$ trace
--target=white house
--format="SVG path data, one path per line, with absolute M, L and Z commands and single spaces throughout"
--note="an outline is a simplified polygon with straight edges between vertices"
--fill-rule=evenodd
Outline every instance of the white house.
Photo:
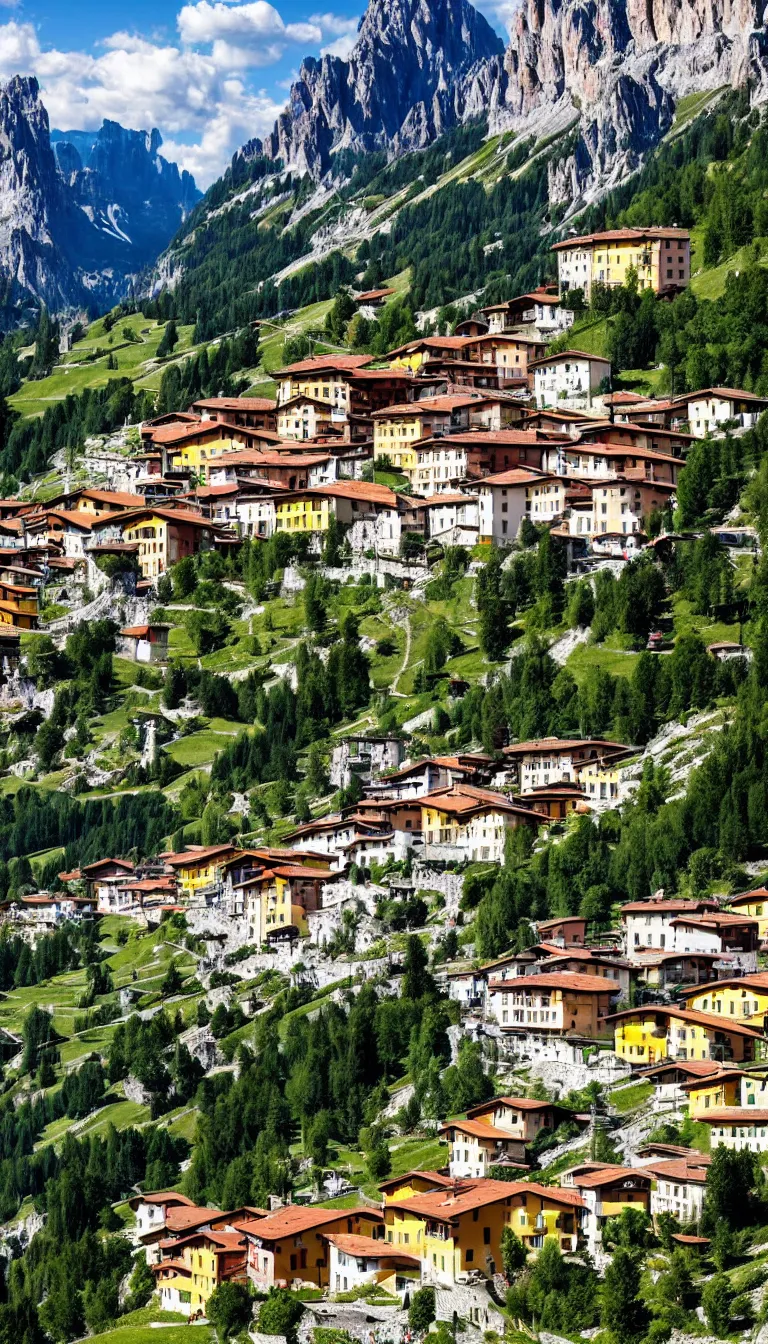
M 540 473 L 522 468 L 513 469 L 488 476 L 468 487 L 477 495 L 479 541 L 498 545 L 511 544 L 515 540 L 522 521 L 529 513 L 528 487 L 545 479 Z
M 701 1117 L 710 1128 L 710 1137 L 712 1149 L 720 1144 L 732 1150 L 746 1150 L 757 1153 L 768 1152 L 768 1110 L 754 1107 L 734 1107 L 728 1106 L 708 1112 Z
M 602 382 L 611 377 L 611 366 L 609 360 L 581 351 L 567 350 L 558 354 L 547 356 L 530 364 L 529 368 L 533 371 L 535 400 L 538 407 L 557 406 L 567 402 L 578 402 L 590 405 Z
M 329 1248 L 329 1285 L 333 1293 L 344 1293 L 372 1284 L 381 1284 L 385 1291 L 402 1295 L 408 1290 L 418 1287 L 421 1279 L 421 1262 L 419 1257 L 380 1239 L 348 1233 L 330 1234 L 323 1237 Z
M 620 908 L 620 918 L 625 950 L 628 954 L 637 949 L 657 949 L 670 951 L 675 950 L 675 932 L 673 921 L 680 916 L 702 914 L 706 912 L 717 912 L 718 904 L 713 899 L 694 900 L 653 898 L 647 901 L 628 902 Z M 709 947 L 698 950 L 709 951 Z
M 701 390 L 687 395 L 687 417 L 691 434 L 698 438 L 719 432 L 728 421 L 740 428 L 751 429 L 768 405 L 768 399 L 739 389 L 716 387 Z
M 702 1212 L 709 1161 L 709 1157 L 692 1151 L 690 1156 L 664 1161 L 644 1164 L 643 1170 L 650 1174 L 654 1182 L 651 1192 L 651 1214 L 669 1213 L 674 1215 L 681 1224 L 697 1222 Z

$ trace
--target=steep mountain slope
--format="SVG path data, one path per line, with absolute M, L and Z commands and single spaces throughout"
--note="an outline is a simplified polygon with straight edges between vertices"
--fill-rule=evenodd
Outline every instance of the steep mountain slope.
M 9 326 L 37 301 L 57 312 L 92 302 L 106 307 L 129 289 L 130 278 L 155 258 L 200 196 L 191 177 L 159 156 L 160 134 L 129 131 L 110 121 L 96 134 L 50 132 L 47 113 L 41 101 L 36 79 L 16 77 L 0 90 L 0 272 L 5 294 L 0 319 Z
M 493 58 L 502 55 L 502 43 L 479 12 L 466 0 L 372 0 L 362 21 L 358 38 L 347 62 L 332 56 L 304 61 L 298 80 L 292 87 L 289 105 L 264 143 L 254 140 L 245 152 L 280 160 L 293 170 L 319 177 L 329 167 L 331 151 L 346 148 L 369 150 L 387 148 L 399 152 L 422 147 L 462 118 L 461 86 Z
M 418 286 L 417 302 L 428 307 L 476 288 L 497 271 L 517 286 L 540 280 L 550 232 L 636 172 L 673 124 L 679 100 L 693 93 L 718 95 L 729 87 L 746 90 L 753 105 L 768 101 L 768 36 L 758 0 L 522 0 L 506 51 L 468 0 L 371 0 L 349 59 L 307 60 L 270 137 L 246 143 L 171 244 L 152 277 L 151 289 L 174 288 L 180 315 L 207 336 L 280 309 L 328 297 L 332 287 L 366 268 L 356 265 L 361 242 L 376 257 L 388 239 L 389 273 L 424 264 L 424 246 L 432 248 L 431 283 Z M 450 221 L 451 251 L 441 247 Z M 470 242 L 481 256 L 466 256 Z M 478 150 L 476 134 L 489 136 Z

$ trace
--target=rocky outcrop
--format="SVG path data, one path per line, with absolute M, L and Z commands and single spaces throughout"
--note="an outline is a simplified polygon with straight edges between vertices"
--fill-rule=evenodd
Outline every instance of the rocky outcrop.
M 155 258 L 176 231 L 199 196 L 192 178 L 159 156 L 160 133 L 131 131 L 107 121 L 98 133 L 51 132 L 36 79 L 16 76 L 0 89 L 0 281 L 4 290 L 3 325 L 12 325 L 34 304 L 43 303 L 54 313 L 94 303 L 106 306 L 127 292 L 132 277 Z
M 512 131 L 540 136 L 571 131 L 571 141 L 549 172 L 552 203 L 588 198 L 634 171 L 671 125 L 676 101 L 686 94 L 748 83 L 754 100 L 768 99 L 768 48 L 762 0 L 522 0 L 506 50 L 468 0 L 371 0 L 349 60 L 332 57 L 305 61 L 286 108 L 268 139 L 251 141 L 240 153 L 246 159 L 262 155 L 318 180 L 328 172 L 339 149 L 387 149 L 392 155 L 425 146 L 454 124 L 487 117 L 491 132 Z
M 466 0 L 371 0 L 348 60 L 330 56 L 304 61 L 287 107 L 264 142 L 254 140 L 241 151 L 246 158 L 260 154 L 319 179 L 330 166 L 333 154 L 342 149 L 404 151 L 423 147 L 464 116 L 463 84 L 479 74 L 489 61 L 502 55 L 503 45 L 483 16 Z
M 550 200 L 554 203 L 591 195 L 632 172 L 671 125 L 676 101 L 685 94 L 750 83 L 753 99 L 767 97 L 768 53 L 762 3 L 751 0 L 573 0 L 523 0 L 506 53 L 483 74 L 491 131 L 532 128 L 546 132 L 547 120 L 561 127 L 571 121 L 575 131 L 573 148 L 550 172 Z

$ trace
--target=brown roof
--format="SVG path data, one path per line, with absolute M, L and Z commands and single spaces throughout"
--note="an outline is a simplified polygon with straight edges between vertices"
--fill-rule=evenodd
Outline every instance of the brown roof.
M 535 1112 L 545 1110 L 557 1109 L 556 1104 L 552 1102 L 526 1098 L 521 1098 L 506 1096 L 498 1096 L 477 1106 L 469 1108 L 468 1115 L 473 1116 L 496 1107 L 499 1103 L 522 1111 Z
M 193 404 L 194 408 L 209 409 L 256 411 L 273 411 L 276 407 L 276 401 L 270 398 L 260 397 L 211 397 L 197 400 Z
M 414 402 L 396 403 L 372 413 L 371 419 L 381 419 L 397 416 L 401 417 L 411 415 L 417 416 L 437 412 L 446 414 L 451 411 L 476 402 L 479 398 L 470 394 L 451 395 L 430 397 Z
M 576 972 L 546 972 L 539 974 L 513 977 L 507 980 L 492 980 L 488 982 L 490 989 L 523 990 L 535 992 L 536 988 L 570 990 L 579 993 L 591 993 L 614 994 L 620 991 L 619 983 L 606 977 L 594 975 L 583 975 Z
M 599 362 L 604 363 L 610 366 L 610 362 L 607 358 L 583 351 L 573 349 L 569 349 L 546 356 L 538 360 L 533 361 L 529 361 L 528 369 L 542 367 L 555 363 L 562 362 L 569 359 L 585 359 L 590 362 Z
M 756 402 L 762 405 L 768 405 L 768 398 L 740 389 L 725 387 L 708 387 L 679 395 L 675 397 L 675 403 L 687 403 L 709 396 L 718 396 L 724 399 L 735 399 Z
M 225 843 L 207 847 L 193 848 L 175 855 L 166 856 L 165 862 L 169 867 L 181 867 L 188 866 L 218 855 L 229 854 L 237 848 L 231 843 Z
M 439 1134 L 444 1134 L 454 1129 L 474 1137 L 495 1140 L 510 1140 L 513 1136 L 507 1131 L 488 1123 L 479 1120 L 465 1119 L 451 1119 L 444 1122 L 439 1129 Z
M 668 899 L 627 902 L 620 907 L 620 913 L 689 913 L 702 912 L 708 908 L 717 910 L 717 903 L 710 898 L 698 900 L 689 900 L 682 898 L 672 898 Z
M 768 1124 L 768 1110 L 750 1106 L 748 1107 L 727 1107 L 714 1109 L 706 1112 L 700 1117 L 706 1124 L 730 1124 L 739 1126 L 760 1124 L 764 1125 Z
M 420 1178 L 434 1184 L 436 1187 L 452 1188 L 456 1179 L 442 1173 L 430 1170 L 415 1169 L 402 1175 L 379 1184 L 379 1189 L 385 1191 L 414 1178 Z
M 204 1225 L 209 1222 L 211 1218 L 219 1216 L 221 1211 L 217 1209 L 192 1205 L 188 1207 L 175 1207 L 169 1208 L 166 1214 L 166 1228 L 170 1231 L 182 1231 Z
M 648 1164 L 641 1169 L 648 1172 L 654 1177 L 659 1177 L 676 1182 L 704 1185 L 707 1179 L 707 1167 L 709 1160 L 696 1162 L 692 1154 L 691 1162 L 681 1159 Z
M 633 1168 L 621 1166 L 614 1166 L 573 1176 L 574 1184 L 578 1186 L 592 1189 L 611 1184 L 616 1181 L 645 1175 L 646 1168 Z
M 526 486 L 536 483 L 547 482 L 553 478 L 542 472 L 525 466 L 512 468 L 489 476 L 483 476 L 473 483 L 474 488 L 489 486 L 507 487 L 512 486 Z
M 480 1179 L 470 1182 L 456 1181 L 451 1189 L 426 1192 L 401 1200 L 396 1199 L 389 1201 L 389 1206 L 411 1211 L 440 1220 L 449 1221 L 463 1213 L 505 1200 L 521 1189 L 530 1189 L 521 1184 L 489 1179 Z
M 724 1017 L 688 1009 L 677 1008 L 667 1005 L 650 1004 L 640 1007 L 632 1008 L 608 1015 L 606 1021 L 614 1021 L 638 1014 L 642 1016 L 663 1015 L 720 1031 L 724 1034 L 736 1034 L 753 1039 L 762 1037 L 762 1031 L 757 1028 L 735 1022 Z
M 612 741 L 594 738 L 562 739 L 555 737 L 543 738 L 514 743 L 503 748 L 503 755 L 514 755 L 538 752 L 548 752 L 553 753 L 568 752 L 581 747 L 596 747 L 606 752 L 623 751 L 630 750 L 626 745 Z
M 311 373 L 323 371 L 355 371 L 372 362 L 372 357 L 368 355 L 340 355 L 331 354 L 313 356 L 281 368 L 275 371 L 273 377 L 281 377 L 287 375 L 302 373 Z
M 264 1240 L 276 1241 L 288 1236 L 293 1236 L 312 1229 L 350 1218 L 367 1218 L 373 1221 L 382 1221 L 382 1214 L 376 1209 L 368 1208 L 334 1209 L 289 1205 L 261 1219 L 250 1221 L 244 1221 L 238 1225 L 241 1230 Z
M 384 287 L 361 292 L 354 296 L 354 301 L 359 303 L 386 297 L 395 293 L 395 289 L 391 287 Z
M 433 808 L 441 812 L 458 816 L 468 816 L 479 811 L 495 809 L 542 821 L 550 819 L 534 809 L 518 805 L 505 795 L 463 784 L 454 784 L 443 789 L 439 789 L 416 800 L 422 808 Z
M 621 228 L 568 238 L 554 244 L 551 250 L 558 250 L 567 249 L 590 243 L 603 243 L 633 241 L 641 242 L 646 239 L 690 239 L 688 230 L 669 227 L 650 226 L 645 228 Z
M 416 1264 L 420 1263 L 418 1256 L 409 1253 L 403 1249 L 389 1244 L 385 1240 L 345 1233 L 330 1233 L 325 1235 L 325 1239 L 344 1253 L 356 1257 L 365 1257 L 386 1260 L 394 1259 Z
M 310 487 L 306 493 L 325 495 L 331 497 L 335 496 L 393 507 L 397 507 L 398 495 L 387 486 L 356 480 L 343 480 L 328 484 Z

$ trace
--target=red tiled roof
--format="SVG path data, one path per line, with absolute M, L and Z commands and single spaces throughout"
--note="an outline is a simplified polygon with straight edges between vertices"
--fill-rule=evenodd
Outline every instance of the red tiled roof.
M 621 228 L 568 238 L 554 244 L 551 250 L 568 249 L 589 243 L 606 244 L 613 242 L 635 241 L 639 243 L 646 239 L 691 239 L 688 230 L 669 227 L 651 226 L 644 228 Z
M 702 1114 L 699 1118 L 708 1124 L 729 1124 L 739 1126 L 760 1124 L 764 1125 L 768 1124 L 768 1109 L 762 1109 L 751 1106 L 745 1107 L 730 1107 L 726 1107 L 713 1109 Z
M 749 1025 L 737 1023 L 725 1017 L 701 1012 L 694 1010 L 678 1008 L 667 1005 L 650 1004 L 644 1006 L 624 1010 L 607 1016 L 606 1021 L 615 1021 L 635 1015 L 646 1016 L 664 1015 L 719 1031 L 726 1035 L 736 1034 L 753 1039 L 762 1037 L 762 1031 Z
M 274 1241 L 299 1234 L 328 1224 L 353 1218 L 365 1218 L 375 1222 L 383 1221 L 381 1211 L 370 1208 L 334 1209 L 291 1205 L 278 1210 L 263 1219 L 242 1222 L 237 1226 L 243 1231 L 264 1240 Z
M 276 370 L 273 376 L 277 378 L 293 374 L 329 371 L 349 372 L 359 369 L 372 362 L 372 357 L 367 355 L 336 355 L 331 354 L 313 356 Z
M 331 497 L 335 496 L 393 507 L 397 506 L 398 498 L 397 494 L 387 486 L 356 480 L 345 480 L 317 486 L 309 487 L 307 493 L 311 495 L 319 494 Z
M 576 972 L 545 972 L 539 974 L 513 977 L 508 980 L 490 980 L 488 984 L 490 989 L 501 989 L 534 992 L 538 989 L 559 989 L 566 992 L 615 994 L 620 991 L 619 983 L 606 977 L 594 975 L 583 975 Z
M 704 1185 L 707 1179 L 707 1168 L 710 1158 L 696 1162 L 692 1154 L 690 1162 L 684 1159 L 680 1159 L 648 1164 L 644 1165 L 642 1170 L 648 1172 L 654 1177 L 659 1177 L 676 1182 Z
M 633 1168 L 621 1166 L 616 1166 L 573 1176 L 574 1184 L 580 1187 L 590 1188 L 599 1188 L 600 1186 L 612 1184 L 616 1181 L 645 1175 L 646 1168 Z
M 430 397 L 414 402 L 397 403 L 373 412 L 371 419 L 385 419 L 393 416 L 404 417 L 411 415 L 418 416 L 436 412 L 448 414 L 453 410 L 469 405 L 477 401 L 478 397 L 468 393 L 462 394 Z
M 197 400 L 193 404 L 194 408 L 239 411 L 271 411 L 276 409 L 276 401 L 270 398 L 260 397 L 211 397 Z
M 382 1239 L 377 1239 L 354 1234 L 342 1233 L 336 1234 L 330 1233 L 325 1235 L 325 1240 L 346 1254 L 356 1257 L 363 1257 L 382 1260 L 400 1260 L 415 1264 L 420 1264 L 419 1258 L 400 1247 L 393 1246 Z

